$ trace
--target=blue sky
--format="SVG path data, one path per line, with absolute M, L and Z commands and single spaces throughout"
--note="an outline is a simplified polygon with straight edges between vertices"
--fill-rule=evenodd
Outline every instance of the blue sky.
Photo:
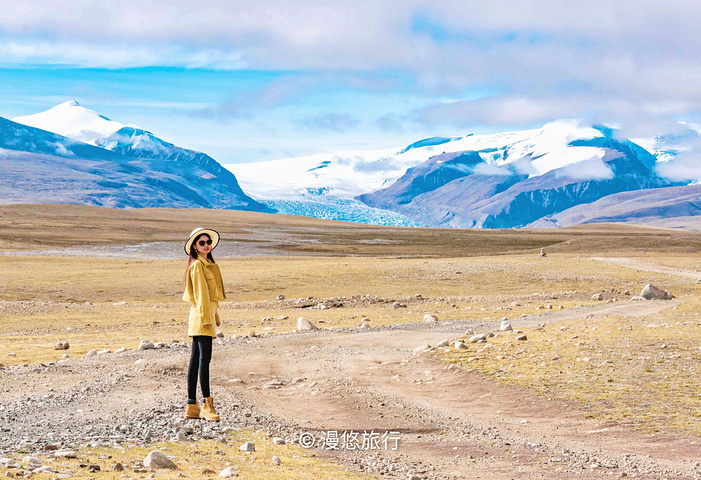
M 188 0 L 128 0 L 101 5 L 85 0 L 57 3 L 41 0 L 0 2 L 0 85 L 0 117 L 33 114 L 70 99 L 119 122 L 136 124 L 175 144 L 207 152 L 223 163 L 263 160 L 341 150 L 400 147 L 429 136 L 452 136 L 535 126 L 559 118 L 577 118 L 618 125 L 629 136 L 647 136 L 672 129 L 678 119 L 696 120 L 701 109 L 701 36 L 697 35 L 701 7 L 690 1 L 491 1 L 280 1 L 212 1 L 195 5 Z

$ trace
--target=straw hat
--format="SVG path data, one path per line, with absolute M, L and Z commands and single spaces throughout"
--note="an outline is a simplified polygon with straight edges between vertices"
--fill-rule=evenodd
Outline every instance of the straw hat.
M 190 255 L 190 249 L 195 238 L 201 234 L 205 234 L 209 236 L 212 241 L 211 249 L 213 250 L 219 242 L 220 237 L 219 233 L 211 229 L 207 229 L 199 227 L 192 231 L 189 238 L 185 244 L 184 248 L 187 255 Z

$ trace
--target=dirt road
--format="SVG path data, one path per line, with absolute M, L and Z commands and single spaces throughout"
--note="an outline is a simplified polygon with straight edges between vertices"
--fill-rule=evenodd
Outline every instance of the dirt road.
M 503 386 L 435 359 L 431 353 L 416 348 L 463 335 L 467 326 L 480 333 L 494 325 L 440 322 L 436 324 L 414 324 L 402 327 L 339 332 L 323 331 L 227 340 L 216 347 L 213 368 L 213 387 L 224 419 L 220 427 L 259 425 L 273 431 L 278 427 L 291 439 L 299 439 L 303 431 L 315 436 L 319 452 L 362 470 L 382 474 L 386 478 L 482 478 L 486 479 L 595 478 L 626 475 L 641 478 L 700 478 L 701 446 L 687 439 L 648 435 L 625 427 L 587 420 L 575 406 L 536 396 L 522 389 Z M 181 415 L 187 350 L 183 347 L 79 359 L 49 367 L 15 367 L 5 371 L 11 386 L 0 392 L 5 447 L 16 441 L 52 441 L 60 443 L 73 439 L 121 439 L 121 434 L 151 438 L 167 437 Z M 648 315 L 677 304 L 673 301 L 607 304 L 525 318 L 512 323 L 516 328 L 589 315 Z M 344 431 L 359 433 L 358 443 L 338 443 L 339 450 L 326 450 L 320 441 L 336 432 L 341 438 Z M 196 424 L 196 434 L 214 437 L 222 428 Z M 362 446 L 363 431 L 381 435 L 372 449 Z M 387 446 L 381 442 L 387 432 Z

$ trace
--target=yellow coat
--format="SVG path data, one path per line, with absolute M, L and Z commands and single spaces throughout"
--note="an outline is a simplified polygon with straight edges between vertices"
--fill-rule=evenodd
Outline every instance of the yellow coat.
M 183 300 L 192 303 L 189 317 L 188 336 L 207 336 L 216 337 L 216 325 L 221 323 L 217 312 L 218 302 L 226 299 L 221 273 L 218 265 L 206 258 L 198 257 L 191 265 L 188 270 Z

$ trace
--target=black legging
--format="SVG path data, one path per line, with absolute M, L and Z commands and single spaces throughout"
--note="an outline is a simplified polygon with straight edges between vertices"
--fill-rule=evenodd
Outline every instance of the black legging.
M 188 385 L 188 404 L 196 404 L 196 394 L 198 375 L 198 369 L 202 393 L 205 398 L 210 396 L 209 367 L 212 355 L 212 342 L 213 338 L 210 336 L 193 336 L 191 357 L 189 364 L 187 381 Z

